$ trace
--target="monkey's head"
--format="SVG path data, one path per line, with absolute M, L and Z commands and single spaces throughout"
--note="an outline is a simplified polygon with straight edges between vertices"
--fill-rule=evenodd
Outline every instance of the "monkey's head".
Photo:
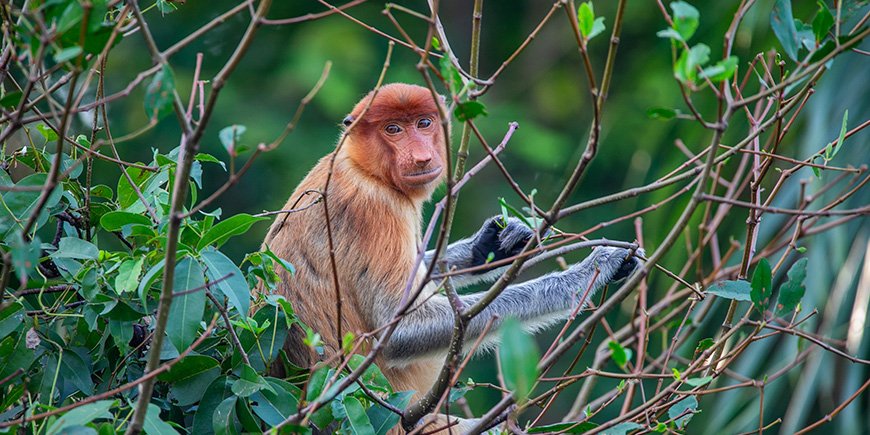
M 345 126 L 350 127 L 356 120 L 356 125 L 351 130 L 345 147 L 350 158 L 363 170 L 384 183 L 412 198 L 428 197 L 447 174 L 445 140 L 438 108 L 439 102 L 434 99 L 429 89 L 420 86 L 395 83 L 382 86 L 376 93 L 372 91 L 358 103 L 344 121 Z

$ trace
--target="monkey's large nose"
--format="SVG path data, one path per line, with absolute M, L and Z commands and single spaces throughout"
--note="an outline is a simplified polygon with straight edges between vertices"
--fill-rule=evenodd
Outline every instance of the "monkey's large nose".
M 422 169 L 423 168 L 427 167 L 432 160 L 432 156 L 421 157 L 423 156 L 418 156 L 414 158 L 414 159 L 416 166 Z

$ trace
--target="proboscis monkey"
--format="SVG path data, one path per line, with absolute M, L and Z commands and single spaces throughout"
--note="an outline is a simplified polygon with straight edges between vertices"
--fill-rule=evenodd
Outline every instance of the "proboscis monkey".
M 413 270 L 421 238 L 421 208 L 447 173 L 445 140 L 436 100 L 427 88 L 399 83 L 386 85 L 364 97 L 344 120 L 345 127 L 353 125 L 336 157 L 327 196 L 342 305 L 342 331 L 359 335 L 374 330 L 389 322 L 397 311 L 408 278 L 413 271 L 420 281 L 434 253 L 428 252 L 422 267 Z M 297 268 L 293 277 L 284 271 L 278 292 L 291 301 L 299 319 L 323 336 L 327 356 L 341 347 L 336 338 L 336 302 L 324 211 L 320 206 L 278 217 L 268 233 L 265 244 Z M 591 287 L 592 291 L 631 273 L 639 263 L 623 248 L 599 247 L 586 259 L 566 270 L 507 287 L 494 301 L 468 324 L 465 337 L 469 344 L 477 340 L 489 319 L 496 317 L 492 331 L 507 317 L 515 317 L 534 330 L 565 318 L 579 298 L 577 293 Z M 417 306 L 403 318 L 376 361 L 395 391 L 414 390 L 419 397 L 434 384 L 453 332 L 454 316 L 446 296 L 437 293 L 436 285 L 429 282 L 415 302 Z M 504 222 L 492 217 L 474 236 L 449 245 L 442 257 L 448 269 L 460 269 L 484 264 L 492 253 L 497 260 L 518 254 L 534 232 L 515 217 Z M 321 159 L 291 195 L 287 208 L 292 208 L 304 192 L 324 189 L 333 153 Z M 292 334 L 285 348 L 295 364 L 306 367 L 323 357 L 304 345 L 299 334 Z M 457 277 L 453 282 L 458 287 L 496 278 L 503 268 L 491 272 Z M 482 297 L 480 293 L 460 296 L 464 303 L 471 306 Z M 460 434 L 475 421 L 462 419 L 452 430 Z M 484 342 L 492 346 L 495 334 L 489 333 Z

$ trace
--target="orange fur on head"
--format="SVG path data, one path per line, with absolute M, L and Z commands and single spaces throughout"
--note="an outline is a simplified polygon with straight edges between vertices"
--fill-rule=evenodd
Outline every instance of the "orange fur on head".
M 356 122 L 349 134 L 348 141 L 345 146 L 345 152 L 364 172 L 397 190 L 414 199 L 427 199 L 446 174 L 446 149 L 438 103 L 428 88 L 400 83 L 386 85 L 366 95 L 354 108 L 346 119 L 347 123 Z M 441 168 L 437 178 L 420 183 L 408 179 L 407 175 Z M 384 132 L 385 127 L 391 124 L 397 125 L 403 129 L 400 137 L 393 137 Z M 432 124 L 428 129 L 415 129 L 415 122 L 424 118 L 431 118 Z M 421 164 L 421 156 L 432 158 L 426 165 Z

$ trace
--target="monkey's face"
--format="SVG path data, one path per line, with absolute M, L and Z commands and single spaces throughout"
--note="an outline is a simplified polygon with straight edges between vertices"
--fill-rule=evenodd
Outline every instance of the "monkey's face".
M 447 172 L 445 167 L 446 153 L 444 134 L 439 115 L 438 106 L 427 88 L 402 84 L 391 84 L 381 88 L 367 112 L 364 108 L 370 95 L 363 99 L 345 121 L 345 125 L 351 125 L 357 116 L 363 116 L 350 133 L 352 140 L 348 151 L 353 159 L 366 171 L 410 197 L 428 197 Z

